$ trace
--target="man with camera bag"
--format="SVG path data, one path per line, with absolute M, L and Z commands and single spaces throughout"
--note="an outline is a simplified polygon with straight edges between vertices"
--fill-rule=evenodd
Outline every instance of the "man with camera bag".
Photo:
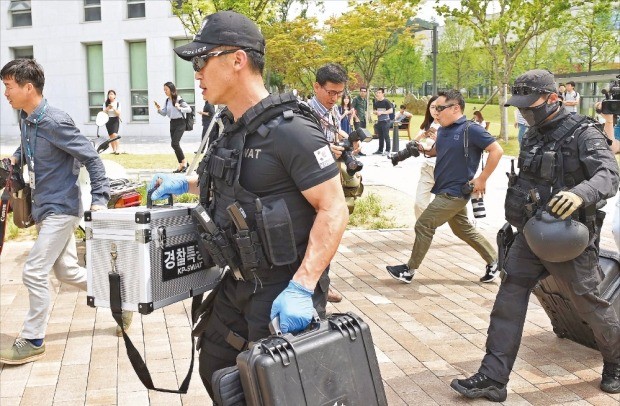
M 447 222 L 455 235 L 467 243 L 479 253 L 486 262 L 486 271 L 480 282 L 492 282 L 497 276 L 497 252 L 491 245 L 473 226 L 468 219 L 466 205 L 471 195 L 485 194 L 486 181 L 495 169 L 503 153 L 501 146 L 484 128 L 472 124 L 463 114 L 465 102 L 460 92 L 454 89 L 444 92 L 440 92 L 435 102 L 436 120 L 441 126 L 438 131 L 436 143 L 428 155 L 437 157 L 434 173 L 435 183 L 431 191 L 435 197 L 417 220 L 415 226 L 415 240 L 410 258 L 407 264 L 386 267 L 390 276 L 405 283 L 411 283 L 415 272 L 423 260 L 431 244 L 436 229 Z M 486 166 L 478 177 L 474 179 L 483 151 L 487 151 L 489 155 Z
M 507 398 L 506 386 L 519 350 L 530 294 L 538 281 L 552 275 L 562 293 L 566 294 L 582 318 L 591 328 L 604 361 L 600 388 L 607 393 L 620 393 L 620 324 L 617 311 L 610 303 L 602 299 L 597 288 L 602 279 L 602 272 L 598 263 L 598 242 L 604 213 L 599 210 L 618 190 L 618 166 L 604 136 L 589 118 L 571 112 L 560 105 L 554 75 L 546 70 L 531 70 L 518 77 L 512 89 L 512 96 L 505 106 L 516 106 L 528 123 L 529 129 L 520 149 L 518 164 L 520 173 L 510 173 L 505 205 L 506 220 L 518 230 L 506 258 L 504 266 L 505 271 L 490 318 L 485 356 L 477 373 L 466 379 L 452 380 L 451 387 L 468 398 L 484 397 L 500 403 Z
M 109 198 L 109 184 L 103 163 L 91 143 L 81 134 L 68 114 L 50 105 L 42 95 L 45 79 L 42 67 L 32 59 L 16 59 L 6 64 L 0 72 L 0 77 L 5 86 L 5 96 L 14 109 L 20 110 L 21 145 L 10 159 L 15 171 L 27 166 L 29 188 L 32 194 L 32 216 L 38 232 L 38 236 L 25 262 L 22 279 L 29 292 L 29 310 L 20 335 L 10 348 L 3 348 L 0 352 L 0 362 L 8 364 L 22 364 L 40 359 L 45 353 L 45 337 L 50 301 L 49 274 L 52 269 L 58 280 L 85 290 L 87 281 L 86 270 L 78 265 L 74 233 L 82 214 L 79 186 L 77 182 L 79 163 L 83 163 L 90 174 L 92 202 L 91 210 L 105 209 Z
M 348 220 L 348 216 L 335 159 L 318 123 L 307 105 L 299 103 L 294 94 L 270 95 L 263 83 L 265 40 L 254 22 L 236 12 L 224 11 L 207 16 L 193 41 L 174 49 L 178 56 L 192 63 L 204 100 L 228 106 L 222 113 L 223 130 L 209 147 L 197 171 L 198 177 L 156 174 L 151 183 L 152 187 L 158 185 L 152 196 L 153 200 L 188 192 L 200 194 L 200 204 L 193 212 L 201 225 L 199 243 L 217 265 L 228 270 L 222 280 L 205 301 L 202 317 L 195 330 L 200 351 L 200 375 L 209 394 L 213 398 L 211 379 L 215 371 L 235 364 L 237 356 L 249 343 L 269 335 L 268 323 L 278 316 L 282 332 L 298 332 L 307 327 L 315 309 L 324 318 L 329 278 L 325 270 L 335 253 Z

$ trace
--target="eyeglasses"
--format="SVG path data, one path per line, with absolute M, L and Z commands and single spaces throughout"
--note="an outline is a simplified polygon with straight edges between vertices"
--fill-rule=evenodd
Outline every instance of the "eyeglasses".
M 513 95 L 528 95 L 536 93 L 541 94 L 551 93 L 550 92 L 550 91 L 533 87 L 525 85 L 519 84 L 518 85 L 514 85 L 511 90 Z
M 199 72 L 206 64 L 208 59 L 212 57 L 215 57 L 236 52 L 240 50 L 246 51 L 246 52 L 251 50 L 251 48 L 238 48 L 240 49 L 235 49 L 216 51 L 212 52 L 202 55 L 194 56 L 191 60 L 193 68 L 195 72 Z
M 442 105 L 440 105 L 430 106 L 430 109 L 434 109 L 435 110 L 439 113 L 443 111 L 448 108 L 455 106 L 456 104 L 452 103 L 454 104 Z
M 339 97 L 343 95 L 345 90 L 341 91 L 328 90 L 323 86 L 321 86 L 327 93 L 330 97 Z

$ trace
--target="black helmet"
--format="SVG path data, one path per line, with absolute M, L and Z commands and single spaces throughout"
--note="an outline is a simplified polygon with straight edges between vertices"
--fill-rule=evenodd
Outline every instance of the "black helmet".
M 538 213 L 527 222 L 524 227 L 523 233 L 528 244 L 531 249 L 540 259 L 550 262 L 563 262 L 572 260 L 581 254 L 588 245 L 589 239 L 589 232 L 586 226 L 580 222 L 572 220 L 570 217 L 566 220 L 562 220 L 554 217 L 545 211 Z

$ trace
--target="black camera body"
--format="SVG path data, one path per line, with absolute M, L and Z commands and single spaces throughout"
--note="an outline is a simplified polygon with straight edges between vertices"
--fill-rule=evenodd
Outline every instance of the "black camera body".
M 393 166 L 396 166 L 400 162 L 405 160 L 411 157 L 411 156 L 416 157 L 420 156 L 419 148 L 421 148 L 420 144 L 416 140 L 408 142 L 405 146 L 405 148 L 395 153 L 390 156 Z
M 0 161 L 0 189 L 5 187 L 5 186 L 9 180 L 11 183 L 11 192 L 17 192 L 23 189 L 26 185 L 21 172 L 16 167 L 12 165 L 9 158 L 5 158 Z
M 610 82 L 609 90 L 603 89 L 603 93 L 606 97 L 606 99 L 602 101 L 601 108 L 602 114 L 607 114 L 620 115 L 620 75 L 618 75 L 616 80 Z
M 357 172 L 363 169 L 363 163 L 357 159 L 352 155 L 353 149 L 353 143 L 358 141 L 363 142 L 368 139 L 368 141 L 372 139 L 368 130 L 360 127 L 358 123 L 355 123 L 355 129 L 349 133 L 348 138 L 343 140 L 335 144 L 344 148 L 344 150 L 341 157 L 344 162 L 347 169 L 347 173 L 352 176 Z

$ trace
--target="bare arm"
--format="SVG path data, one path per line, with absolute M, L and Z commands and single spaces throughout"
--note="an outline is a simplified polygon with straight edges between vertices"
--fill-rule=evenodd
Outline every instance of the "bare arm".
M 484 169 L 479 176 L 471 181 L 474 185 L 473 194 L 479 193 L 484 194 L 486 190 L 486 181 L 496 168 L 503 154 L 503 149 L 496 140 L 485 149 L 489 154 L 486 164 Z
M 310 232 L 308 246 L 302 262 L 292 279 L 310 290 L 314 290 L 319 279 L 336 252 L 348 221 L 348 212 L 339 176 L 335 177 L 302 192 L 307 201 L 314 207 L 317 213 L 314 223 Z

